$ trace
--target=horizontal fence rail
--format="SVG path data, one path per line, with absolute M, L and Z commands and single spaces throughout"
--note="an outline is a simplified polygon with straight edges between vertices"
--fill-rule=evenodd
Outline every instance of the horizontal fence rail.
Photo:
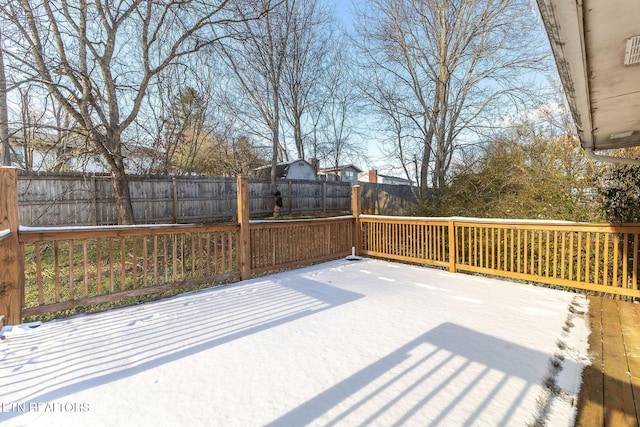
M 545 221 L 512 221 L 457 218 L 412 218 L 364 216 L 360 216 L 361 250 L 362 254 L 438 266 L 448 267 L 450 271 L 463 271 L 494 275 L 579 289 L 631 297 L 640 297 L 638 285 L 640 246 L 640 226 L 632 224 L 591 224 Z
M 166 291 L 173 289 L 224 280 L 237 280 L 239 276 L 236 259 L 238 226 L 234 225 L 218 226 L 95 227 L 60 229 L 39 229 L 20 227 L 19 240 L 24 256 L 25 275 L 23 317 L 116 301 L 125 298 Z

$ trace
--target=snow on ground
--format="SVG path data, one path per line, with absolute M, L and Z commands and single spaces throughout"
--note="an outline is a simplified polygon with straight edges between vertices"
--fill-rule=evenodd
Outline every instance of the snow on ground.
M 582 372 L 587 361 L 588 301 L 582 296 L 528 285 L 370 259 L 355 261 L 341 260 L 117 310 L 43 323 L 40 327 L 5 327 L 0 347 L 0 421 L 6 425 L 83 426 L 267 426 L 340 425 L 475 426 L 572 425 Z

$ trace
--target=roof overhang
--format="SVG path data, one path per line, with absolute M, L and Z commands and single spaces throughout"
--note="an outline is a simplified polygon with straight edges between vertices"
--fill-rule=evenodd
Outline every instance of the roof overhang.
M 640 63 L 625 64 L 625 54 L 628 40 L 640 34 L 640 0 L 536 0 L 547 32 L 568 103 L 575 122 L 583 148 L 589 152 L 622 148 L 640 145 Z

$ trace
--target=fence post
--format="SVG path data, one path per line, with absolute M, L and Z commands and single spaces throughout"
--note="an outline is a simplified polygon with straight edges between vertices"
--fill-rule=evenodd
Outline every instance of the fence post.
M 323 214 L 326 213 L 327 209 L 326 203 L 327 195 L 327 185 L 326 181 L 323 181 L 322 186 L 322 210 Z
M 93 194 L 92 203 L 93 224 L 91 225 L 97 226 L 98 224 L 98 204 L 97 200 L 98 196 L 98 192 L 96 178 L 95 174 L 93 175 L 92 175 L 90 180 L 91 184 L 91 189 Z
M 454 220 L 448 221 L 449 251 L 449 266 L 448 268 L 450 272 L 456 272 L 457 268 L 456 266 L 457 248 L 458 242 L 457 244 L 456 226 Z
M 249 191 L 248 178 L 241 176 L 237 176 L 237 200 L 238 222 L 240 226 L 240 231 L 238 245 L 238 262 L 241 281 L 251 277 L 251 259 L 249 217 L 250 212 L 249 199 Z
M 177 189 L 176 178 L 172 176 L 172 207 L 173 219 L 173 223 L 176 224 L 178 223 L 178 208 L 177 193 Z
M 18 240 L 18 206 L 17 173 L 15 168 L 5 167 L 0 167 L 0 233 L 8 231 L 8 235 L 0 239 L 0 317 L 4 316 L 4 323 L 8 325 L 16 325 L 21 323 L 21 311 L 23 300 L 24 273 L 22 252 Z
M 351 200 L 352 210 L 352 214 L 355 219 L 355 224 L 354 224 L 352 241 L 355 248 L 355 253 L 358 254 L 361 248 L 361 230 L 360 217 L 361 213 L 360 198 L 360 186 L 355 184 L 352 188 Z
M 290 180 L 288 180 L 288 214 L 291 215 L 292 215 L 293 204 L 292 191 L 292 181 Z

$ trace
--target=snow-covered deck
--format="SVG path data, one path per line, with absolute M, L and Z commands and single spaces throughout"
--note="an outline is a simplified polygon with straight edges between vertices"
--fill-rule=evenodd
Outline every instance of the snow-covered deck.
M 266 426 L 339 425 L 526 425 L 545 420 L 549 426 L 572 426 L 583 367 L 589 363 L 587 356 L 589 328 L 587 299 L 580 295 L 504 281 L 370 259 L 355 261 L 340 260 L 132 307 L 44 323 L 38 327 L 6 327 L 0 346 L 0 421 L 10 425 Z

